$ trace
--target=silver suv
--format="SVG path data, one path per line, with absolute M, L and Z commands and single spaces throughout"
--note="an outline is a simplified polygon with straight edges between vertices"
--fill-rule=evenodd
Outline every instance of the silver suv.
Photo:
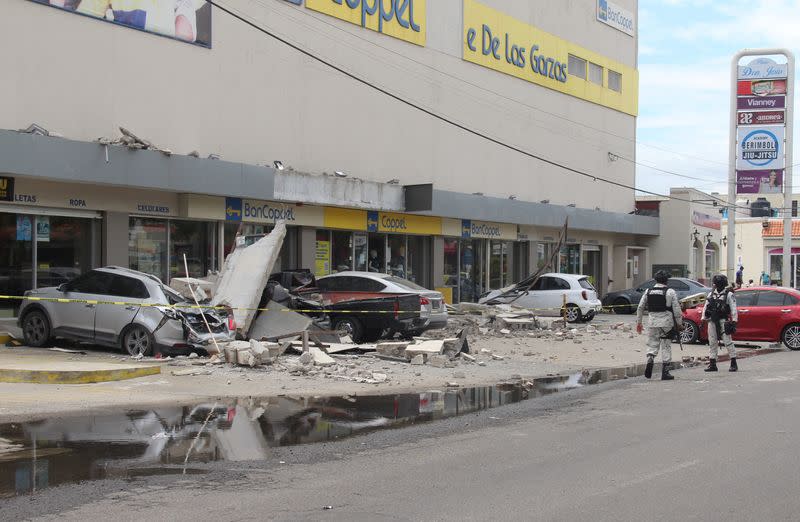
M 157 350 L 163 352 L 187 352 L 206 346 L 213 338 L 220 342 L 227 342 L 234 338 L 233 314 L 215 310 L 202 311 L 192 307 L 178 294 L 152 275 L 121 267 L 106 267 L 92 270 L 60 286 L 36 289 L 26 292 L 20 310 L 18 322 L 23 331 L 25 344 L 35 347 L 44 346 L 56 337 L 119 348 L 133 356 L 150 356 Z M 211 331 L 205 325 L 204 314 Z

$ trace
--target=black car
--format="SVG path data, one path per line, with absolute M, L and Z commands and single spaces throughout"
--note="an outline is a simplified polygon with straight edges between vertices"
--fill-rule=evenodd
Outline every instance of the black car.
M 611 308 L 615 313 L 622 314 L 629 314 L 634 313 L 645 291 L 653 287 L 656 283 L 654 279 L 650 279 L 638 287 L 610 293 L 603 297 L 602 302 L 604 308 Z M 686 278 L 671 278 L 668 282 L 668 287 L 675 290 L 680 299 L 699 293 L 707 293 L 711 291 L 710 288 L 694 280 Z

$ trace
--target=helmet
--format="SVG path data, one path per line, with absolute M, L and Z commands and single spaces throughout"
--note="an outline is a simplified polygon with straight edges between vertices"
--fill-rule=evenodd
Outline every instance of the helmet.
M 654 278 L 658 284 L 666 284 L 670 278 L 670 274 L 667 272 L 663 270 L 659 270 L 654 274 Z
M 725 275 L 717 274 L 712 279 L 712 283 L 715 288 L 720 291 L 726 288 L 729 284 L 728 279 Z

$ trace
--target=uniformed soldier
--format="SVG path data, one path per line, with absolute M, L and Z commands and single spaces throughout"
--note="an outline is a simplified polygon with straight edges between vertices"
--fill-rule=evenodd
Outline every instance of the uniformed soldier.
M 709 365 L 704 371 L 713 372 L 719 371 L 716 365 L 720 341 L 725 346 L 730 357 L 730 366 L 729 371 L 734 372 L 738 371 L 735 347 L 732 340 L 732 335 L 736 330 L 738 319 L 738 314 L 734 292 L 729 286 L 727 276 L 719 274 L 714 276 L 712 280 L 713 290 L 707 297 L 703 310 L 703 320 L 708 323 L 708 336 L 710 352 L 710 360 Z
M 672 359 L 671 348 L 672 339 L 679 334 L 683 324 L 681 308 L 675 291 L 666 287 L 670 275 L 663 270 L 658 272 L 653 276 L 657 283 L 643 295 L 637 310 L 637 332 L 641 334 L 643 330 L 643 315 L 646 310 L 649 314 L 648 320 L 647 343 L 648 347 L 645 377 L 651 378 L 655 358 L 661 348 L 662 354 L 662 380 L 673 380 L 674 378 L 670 373 L 670 367 Z

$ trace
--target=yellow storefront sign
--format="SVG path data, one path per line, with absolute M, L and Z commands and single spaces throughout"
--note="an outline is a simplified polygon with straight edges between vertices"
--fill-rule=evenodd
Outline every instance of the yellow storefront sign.
M 359 210 L 329 207 L 325 207 L 324 212 L 324 227 L 329 228 L 349 230 L 360 231 L 365 231 L 367 223 L 367 212 L 363 210 Z
M 306 8 L 323 13 L 365 28 L 424 47 L 426 43 L 426 0 L 306 0 Z
M 371 232 L 377 232 L 403 234 L 440 235 L 442 230 L 442 222 L 441 218 L 437 217 L 381 212 L 368 212 L 367 230 Z
M 463 55 L 464 60 L 570 95 L 635 116 L 638 112 L 638 71 L 634 69 L 546 32 L 472 0 L 464 0 Z M 603 68 L 602 85 L 568 74 L 569 54 Z M 609 70 L 621 75 L 619 91 L 609 89 Z

